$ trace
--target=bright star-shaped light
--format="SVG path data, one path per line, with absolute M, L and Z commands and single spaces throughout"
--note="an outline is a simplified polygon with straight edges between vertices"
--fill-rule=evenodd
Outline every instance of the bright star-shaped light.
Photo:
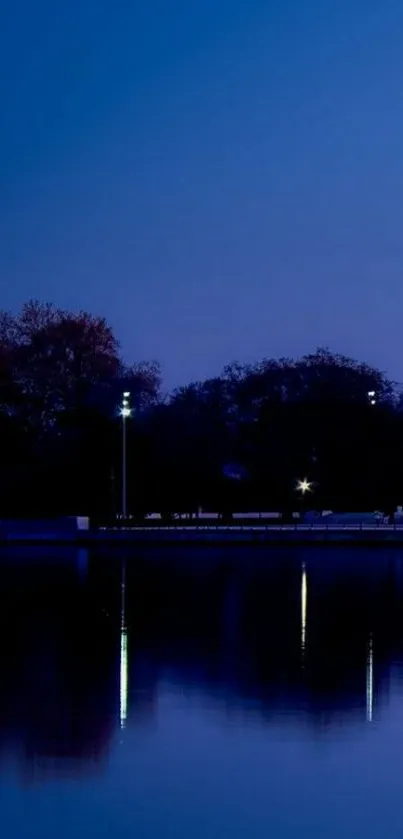
M 301 492 L 303 495 L 311 491 L 312 489 L 312 483 L 310 482 L 305 478 L 303 480 L 299 480 L 297 483 L 297 490 Z
M 120 407 L 119 413 L 123 419 L 129 418 L 131 416 L 132 410 L 130 406 L 130 392 L 126 391 L 123 394 L 122 403 Z

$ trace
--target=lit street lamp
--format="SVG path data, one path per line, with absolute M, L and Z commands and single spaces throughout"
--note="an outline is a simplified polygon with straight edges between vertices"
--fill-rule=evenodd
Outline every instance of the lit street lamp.
M 370 403 L 372 406 L 376 405 L 376 392 L 372 390 L 373 391 L 368 391 L 368 396 Z
M 301 492 L 303 496 L 304 495 L 312 491 L 312 482 L 310 482 L 305 478 L 303 479 L 298 481 L 297 484 L 297 490 Z
M 130 406 L 130 392 L 125 391 L 123 394 L 122 404 L 120 408 L 120 414 L 122 418 L 122 511 L 123 519 L 127 519 L 127 439 L 126 420 L 131 417 L 132 410 Z

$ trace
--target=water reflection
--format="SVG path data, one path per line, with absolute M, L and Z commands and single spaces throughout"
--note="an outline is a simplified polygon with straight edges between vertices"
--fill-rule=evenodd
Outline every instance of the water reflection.
M 335 551 L 302 553 L 255 554 L 247 552 L 166 556 L 151 554 L 119 560 L 72 554 L 41 557 L 4 555 L 0 565 L 0 658 L 2 689 L 0 696 L 0 762 L 14 758 L 25 778 L 104 772 L 116 736 L 125 737 L 131 727 L 155 721 L 164 697 L 175 695 L 188 703 L 196 702 L 224 720 L 236 717 L 267 727 L 300 723 L 329 735 L 344 724 L 377 724 L 391 692 L 400 688 L 403 657 L 403 577 L 400 557 L 391 553 Z
M 2 554 L 0 566 L 0 660 L 2 689 L 0 695 L 0 759 L 2 763 L 12 755 L 14 763 L 25 780 L 35 780 L 57 775 L 70 777 L 89 772 L 93 774 L 102 771 L 113 735 L 116 703 L 116 652 L 113 623 L 105 605 L 101 602 L 90 581 L 88 559 L 83 552 L 62 551 L 55 553 L 46 552 L 41 559 L 33 552 Z
M 83 548 L 79 548 L 77 554 L 77 564 L 79 576 L 81 581 L 85 581 L 88 573 L 89 553 L 88 549 Z
M 306 567 L 304 563 L 302 565 L 301 592 L 301 648 L 302 658 L 304 658 L 305 649 L 306 641 L 306 632 L 307 610 L 307 582 Z
M 128 688 L 128 647 L 126 621 L 126 561 L 123 560 L 121 574 L 121 611 L 120 634 L 120 727 L 124 728 L 127 716 Z
M 367 721 L 372 723 L 373 715 L 373 644 L 372 637 L 370 637 L 368 644 L 367 666 L 366 673 L 366 699 Z

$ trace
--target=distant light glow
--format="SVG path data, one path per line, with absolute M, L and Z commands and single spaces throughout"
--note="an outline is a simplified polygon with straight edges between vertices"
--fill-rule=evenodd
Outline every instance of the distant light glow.
M 305 566 L 303 563 L 302 567 L 301 590 L 301 650 L 304 654 L 306 643 L 306 636 L 307 614 L 307 578 Z
M 305 478 L 303 479 L 298 481 L 297 484 L 297 490 L 301 492 L 303 495 L 309 492 L 311 492 L 312 488 L 312 482 L 310 482 Z
M 367 660 L 366 675 L 366 713 L 368 722 L 372 722 L 373 718 L 373 642 L 371 637 L 369 641 Z
M 122 404 L 120 407 L 120 414 L 124 420 L 125 419 L 131 416 L 132 410 L 130 406 L 130 392 L 126 391 L 123 393 Z

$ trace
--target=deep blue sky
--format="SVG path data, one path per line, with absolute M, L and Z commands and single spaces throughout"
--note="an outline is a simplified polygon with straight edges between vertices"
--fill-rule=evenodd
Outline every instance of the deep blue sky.
M 168 385 L 218 373 L 226 362 L 310 351 L 319 344 L 369 360 L 403 380 L 402 296 L 403 120 L 403 5 L 400 0 L 180 0 L 68 0 L 3 0 L 0 13 L 0 307 L 15 308 L 30 296 L 107 315 L 120 338 L 126 359 L 160 358 Z

